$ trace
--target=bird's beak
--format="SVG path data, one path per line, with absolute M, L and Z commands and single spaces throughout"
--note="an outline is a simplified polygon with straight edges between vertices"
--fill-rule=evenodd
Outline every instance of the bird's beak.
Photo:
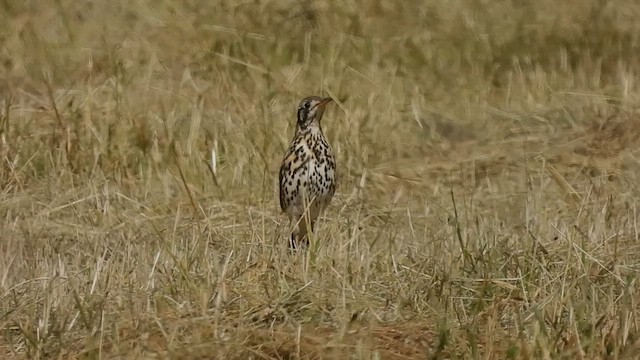
M 330 97 L 326 97 L 328 98 L 324 98 L 318 105 L 319 107 L 323 107 L 330 102 L 334 100 Z

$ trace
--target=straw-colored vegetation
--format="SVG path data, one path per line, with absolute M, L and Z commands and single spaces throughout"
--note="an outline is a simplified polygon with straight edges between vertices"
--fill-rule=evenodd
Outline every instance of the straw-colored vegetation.
M 625 359 L 640 354 L 640 234 L 640 5 L 634 0 L 591 0 L 317 1 L 0 0 L 0 358 L 361 359 L 458 358 L 497 359 Z M 307 253 L 290 254 L 287 247 L 288 223 L 277 207 L 276 171 L 293 131 L 296 103 L 306 95 L 332 96 L 338 101 L 329 107 L 322 122 L 339 160 L 339 189 Z

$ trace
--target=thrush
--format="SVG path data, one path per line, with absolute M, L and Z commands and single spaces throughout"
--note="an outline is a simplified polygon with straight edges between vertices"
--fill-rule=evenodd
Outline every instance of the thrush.
M 290 146 L 285 154 L 279 173 L 279 194 L 281 210 L 286 213 L 294 227 L 290 240 L 290 246 L 294 248 L 309 245 L 309 230 L 313 232 L 318 218 L 330 203 L 335 192 L 336 186 L 336 163 L 332 149 L 324 135 L 320 124 L 326 105 L 333 99 L 310 96 L 300 102 L 298 108 L 295 134 Z

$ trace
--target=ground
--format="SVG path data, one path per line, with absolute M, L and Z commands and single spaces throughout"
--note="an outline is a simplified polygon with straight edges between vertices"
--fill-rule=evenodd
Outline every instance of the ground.
M 205 359 L 626 359 L 640 354 L 639 261 L 640 100 L 640 5 L 633 0 L 503 1 L 496 0 L 410 1 L 265 0 L 261 1 L 84 0 L 30 1 L 0 1 L 0 278 L 0 356 L 7 359 L 152 358 Z M 289 223 L 277 206 L 277 170 L 294 131 L 296 103 L 308 95 L 333 96 L 322 123 L 338 159 L 339 189 L 305 253 L 288 252 Z

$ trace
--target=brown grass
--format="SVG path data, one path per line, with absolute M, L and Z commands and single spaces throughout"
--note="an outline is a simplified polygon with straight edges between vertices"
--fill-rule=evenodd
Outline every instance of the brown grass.
M 626 359 L 640 354 L 638 274 L 640 270 L 639 210 L 640 156 L 640 5 L 631 0 L 529 1 L 466 0 L 418 3 L 378 0 L 353 2 L 273 0 L 249 2 L 197 1 L 6 1 L 0 2 L 0 354 L 1 358 L 351 359 Z M 306 254 L 287 252 L 288 223 L 277 207 L 276 170 L 292 134 L 296 103 L 311 93 L 339 99 L 322 121 L 339 159 L 340 187 Z

